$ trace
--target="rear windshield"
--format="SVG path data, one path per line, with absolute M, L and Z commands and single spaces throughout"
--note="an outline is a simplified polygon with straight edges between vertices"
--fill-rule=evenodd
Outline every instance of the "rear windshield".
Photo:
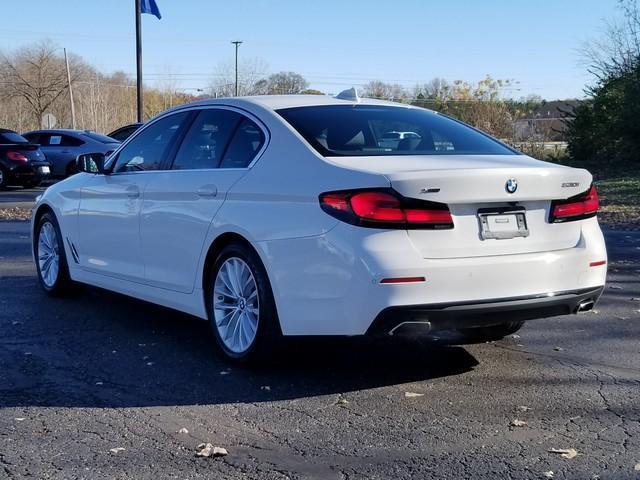
M 82 135 L 91 139 L 99 142 L 108 144 L 109 143 L 120 143 L 119 141 L 111 137 L 93 132 L 83 132 Z
M 519 153 L 500 142 L 460 122 L 434 112 L 417 108 L 370 105 L 327 105 L 321 106 L 297 107 L 277 110 L 279 114 L 290 124 L 323 156 L 380 156 L 403 155 L 512 155 Z
M 0 144 L 10 144 L 25 143 L 29 143 L 27 139 L 18 134 L 14 132 L 0 132 Z

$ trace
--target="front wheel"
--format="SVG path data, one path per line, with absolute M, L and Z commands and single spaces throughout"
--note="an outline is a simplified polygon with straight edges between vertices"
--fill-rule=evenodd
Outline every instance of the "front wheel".
M 6 189 L 8 182 L 8 175 L 4 169 L 0 166 L 0 190 L 2 190 Z
M 270 284 L 265 269 L 257 255 L 249 248 L 240 244 L 232 244 L 225 247 L 220 253 L 209 271 L 207 290 L 207 305 L 210 323 L 217 342 L 223 351 L 230 359 L 247 362 L 265 358 L 277 348 L 281 334 L 275 304 Z
M 524 321 L 515 321 L 513 322 L 509 322 L 502 324 L 483 327 L 459 329 L 459 332 L 468 340 L 475 342 L 481 342 L 498 340 L 515 333 L 524 325 Z
M 50 211 L 42 215 L 38 221 L 35 231 L 34 240 L 34 249 L 38 278 L 42 287 L 49 295 L 56 296 L 64 294 L 70 291 L 73 284 L 69 274 L 66 256 L 58 223 L 55 217 Z

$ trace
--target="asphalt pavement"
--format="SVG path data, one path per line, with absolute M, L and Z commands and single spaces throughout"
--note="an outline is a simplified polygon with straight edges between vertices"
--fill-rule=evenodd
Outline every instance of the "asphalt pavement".
M 329 339 L 296 341 L 270 362 L 252 369 L 229 365 L 217 351 L 204 321 L 95 288 L 80 288 L 72 298 L 48 299 L 36 282 L 26 222 L 0 222 L 0 478 L 77 479 L 319 478 L 323 479 L 408 478 L 482 478 L 631 479 L 640 477 L 640 232 L 605 232 L 610 254 L 609 286 L 594 313 L 531 321 L 515 336 L 493 343 L 456 345 L 442 339 L 404 340 Z M 196 446 L 205 442 L 227 449 L 229 455 L 219 458 L 196 457 Z

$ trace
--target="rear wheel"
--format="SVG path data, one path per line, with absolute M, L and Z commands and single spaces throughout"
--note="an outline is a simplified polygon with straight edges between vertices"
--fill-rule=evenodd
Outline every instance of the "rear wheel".
M 502 324 L 484 327 L 460 329 L 459 332 L 468 340 L 478 342 L 498 340 L 516 332 L 524 325 L 524 321 L 515 321 Z
M 64 294 L 69 292 L 73 284 L 69 274 L 66 256 L 58 223 L 54 215 L 50 212 L 46 212 L 39 219 L 36 228 L 34 238 L 34 249 L 38 276 L 41 286 L 49 295 L 56 296 Z
M 241 244 L 232 244 L 225 247 L 220 253 L 209 271 L 207 290 L 207 306 L 211 327 L 218 344 L 226 355 L 231 359 L 246 362 L 266 358 L 277 348 L 281 334 L 274 299 L 269 281 L 261 261 L 251 249 Z

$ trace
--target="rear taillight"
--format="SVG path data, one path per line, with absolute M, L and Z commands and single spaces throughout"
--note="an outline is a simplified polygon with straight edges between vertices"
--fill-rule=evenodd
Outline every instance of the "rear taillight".
M 591 186 L 589 190 L 583 193 L 565 200 L 556 200 L 551 203 L 550 216 L 550 222 L 555 223 L 578 220 L 596 216 L 599 206 L 599 201 L 597 192 L 595 186 Z
M 436 229 L 448 229 L 453 228 L 453 221 L 448 206 L 444 204 L 404 198 L 391 189 L 378 189 L 374 190 L 361 190 L 330 192 L 321 194 L 319 198 L 321 207 L 325 212 L 342 221 L 355 225 L 376 228 Z
M 28 158 L 23 154 L 19 152 L 15 151 L 9 151 L 5 154 L 9 160 L 16 161 L 27 162 Z

